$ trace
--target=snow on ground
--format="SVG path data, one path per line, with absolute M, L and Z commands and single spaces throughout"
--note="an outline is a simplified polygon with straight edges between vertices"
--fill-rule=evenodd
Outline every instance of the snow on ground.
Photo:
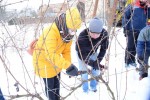
M 0 46 L 4 48 L 3 46 L 4 44 L 10 46 L 5 49 L 1 49 L 0 53 L 1 57 L 5 59 L 6 67 L 2 61 L 0 61 L 1 70 L 0 71 L 0 86 L 4 95 L 9 96 L 7 95 L 26 94 L 28 90 L 29 92 L 34 93 L 38 92 L 44 99 L 45 100 L 47 100 L 45 95 L 44 92 L 44 87 L 42 79 L 34 75 L 34 72 L 32 64 L 32 56 L 29 55 L 26 51 L 28 45 L 29 45 L 30 41 L 34 39 L 34 35 L 35 29 L 36 29 L 33 25 L 28 26 L 22 28 L 24 29 L 14 26 L 7 26 L 7 30 L 8 29 L 10 34 L 7 34 L 4 28 L 5 27 L 0 27 L 1 31 L 0 32 Z M 117 28 L 116 31 L 117 35 L 116 36 L 111 43 L 110 57 L 109 62 L 109 68 L 103 76 L 103 78 L 107 81 L 115 96 L 116 100 L 150 100 L 150 75 L 146 78 L 140 81 L 138 79 L 139 77 L 138 72 L 135 71 L 135 68 L 132 67 L 128 69 L 125 69 L 124 64 L 124 50 L 126 46 L 126 41 L 124 35 L 123 37 L 122 29 Z M 110 94 L 107 89 L 105 85 L 100 81 L 97 88 L 99 90 L 95 93 L 90 91 L 88 94 L 82 92 L 82 88 L 81 87 L 76 90 L 73 94 L 66 99 L 67 100 L 85 100 L 83 99 L 90 100 L 92 99 L 97 100 L 112 100 Z M 70 94 L 69 86 L 73 87 L 79 85 L 81 82 L 80 76 L 76 77 L 69 78 L 65 73 L 65 69 L 61 75 L 61 86 L 60 93 L 64 98 L 69 92 Z M 72 47 L 72 61 L 77 67 L 78 65 L 75 50 L 75 38 Z M 12 36 L 12 37 L 16 38 L 13 40 L 16 45 L 17 43 L 17 47 L 24 47 L 24 50 L 18 52 L 14 47 L 12 47 L 13 43 L 10 37 L 9 39 L 8 36 Z M 19 90 L 17 93 L 15 85 L 16 81 L 16 80 L 24 87 L 27 89 L 25 91 L 19 84 Z M 28 98 L 17 98 L 19 99 L 14 99 L 17 100 L 24 100 Z M 78 32 L 77 35 L 84 28 L 82 27 Z M 105 64 L 105 57 L 102 63 L 103 64 Z M 9 71 L 11 71 L 12 76 L 11 74 L 10 76 Z M 40 34 L 40 31 L 38 31 L 38 34 Z M 9 70 L 6 70 L 7 67 Z M 1 39 L 5 39 L 5 41 L 3 40 Z M 35 89 L 32 87 L 36 87 Z M 5 52 L 2 51 L 4 50 Z M 36 100 L 38 99 L 33 99 Z

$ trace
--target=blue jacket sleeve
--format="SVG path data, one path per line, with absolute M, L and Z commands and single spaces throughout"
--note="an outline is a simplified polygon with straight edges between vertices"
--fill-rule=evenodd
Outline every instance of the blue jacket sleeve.
M 145 44 L 145 42 L 143 41 L 137 41 L 137 48 L 136 49 L 137 53 L 137 57 L 142 57 L 144 52 Z
M 128 5 L 125 9 L 122 17 L 122 25 L 124 30 L 129 30 L 130 28 L 130 26 L 131 20 L 130 20 L 132 12 L 132 5 Z
M 102 39 L 104 39 L 101 45 L 100 51 L 98 55 L 98 59 L 100 63 L 101 62 L 105 54 L 109 44 L 109 39 L 107 31 L 106 34 L 104 38 Z

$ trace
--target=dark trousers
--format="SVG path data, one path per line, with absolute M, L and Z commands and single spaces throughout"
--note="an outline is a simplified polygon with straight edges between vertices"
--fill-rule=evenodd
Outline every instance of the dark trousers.
M 136 47 L 137 41 L 137 40 L 139 33 L 140 32 L 131 32 L 131 31 L 127 33 L 127 46 L 125 52 L 125 62 L 126 64 L 135 63 Z
M 0 91 L 0 100 L 5 100 L 2 93 L 1 88 Z
M 56 75 L 55 77 L 51 78 L 43 78 L 45 85 L 45 90 L 46 94 L 49 99 L 50 100 L 60 100 L 59 89 L 60 91 L 60 86 L 59 77 L 58 79 Z M 60 77 L 60 74 L 57 76 Z

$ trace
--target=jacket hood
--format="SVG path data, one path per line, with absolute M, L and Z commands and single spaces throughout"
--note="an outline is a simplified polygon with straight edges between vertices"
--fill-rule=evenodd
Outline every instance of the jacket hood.
M 79 12 L 77 8 L 75 7 L 73 7 L 69 9 L 66 11 L 66 22 L 67 26 L 69 29 L 76 30 L 80 28 L 81 26 L 81 24 L 82 20 L 81 22 L 81 17 Z

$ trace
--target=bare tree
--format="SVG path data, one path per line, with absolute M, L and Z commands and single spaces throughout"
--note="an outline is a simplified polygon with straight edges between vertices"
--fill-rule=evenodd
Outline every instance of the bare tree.
M 28 10 L 32 11 L 29 13 L 36 18 L 28 18 L 25 16 L 20 19 L 20 18 L 16 19 L 20 21 L 18 21 L 17 25 L 14 25 L 10 26 L 5 22 L 1 20 L 6 16 L 6 9 L 4 7 L 17 4 L 20 3 L 20 4 L 29 0 L 24 0 L 22 1 L 16 2 L 8 4 L 2 5 L 0 5 L 0 9 L 1 17 L 0 15 L 1 22 L 0 41 L 0 63 L 1 61 L 3 68 L 2 67 L 3 71 L 5 74 L 3 74 L 4 80 L 6 84 L 8 94 L 4 94 L 4 95 L 8 100 L 12 100 L 18 98 L 30 98 L 32 100 L 36 98 L 40 100 L 44 100 L 43 96 L 44 92 L 44 88 L 43 83 L 41 79 L 36 77 L 32 68 L 32 60 L 31 62 L 27 62 L 24 60 L 26 51 L 28 48 L 31 41 L 39 36 L 45 25 L 49 22 L 53 22 L 55 18 L 59 15 L 62 10 L 64 5 L 69 5 L 68 8 L 77 4 L 78 0 L 71 0 L 67 2 L 64 0 L 59 10 L 59 12 L 51 18 L 52 17 L 46 17 L 44 16 L 46 13 L 48 9 L 49 5 L 50 2 L 48 2 L 47 6 L 44 11 L 41 11 L 41 15 L 40 16 L 35 12 L 28 8 L 27 9 L 23 9 L 19 14 L 18 12 L 18 16 L 21 16 L 21 14 L 25 14 Z M 111 76 L 109 73 L 109 64 L 111 51 L 111 47 L 113 39 L 115 39 L 120 46 L 124 49 L 120 42 L 117 39 L 116 27 L 113 24 L 114 19 L 118 2 L 120 2 L 118 0 L 114 0 L 114 4 L 110 4 L 110 0 L 103 0 L 103 4 L 106 4 L 103 8 L 104 15 L 103 18 L 106 17 L 107 24 L 109 36 L 110 36 L 110 42 L 109 47 L 106 58 L 105 59 L 105 65 L 108 66 L 108 70 L 104 70 L 104 75 L 102 75 L 95 77 L 91 76 L 91 77 L 88 81 L 92 80 L 93 78 L 98 80 L 97 81 L 100 83 L 104 84 L 109 93 L 112 100 L 118 100 L 118 96 L 116 96 L 117 92 L 113 90 L 109 83 L 110 83 L 109 78 Z M 99 5 L 101 5 L 102 0 L 87 0 L 85 3 L 82 13 L 84 12 L 83 19 L 85 19 L 84 22 L 87 27 L 86 22 L 91 18 L 98 15 L 102 10 L 101 10 Z M 68 91 L 66 96 L 60 96 L 61 100 L 65 100 L 79 88 L 81 88 L 82 85 L 84 81 L 80 81 L 80 78 L 76 77 L 74 78 L 82 83 L 78 84 L 73 85 L 75 86 L 67 86 L 67 84 L 60 79 L 61 82 L 63 87 Z M 8 54 L 12 51 L 18 57 L 13 59 L 15 61 L 12 61 L 12 56 Z M 127 72 L 122 72 L 118 73 L 116 72 L 114 76 L 116 76 L 116 82 L 117 80 L 117 75 L 120 74 L 125 73 Z M 12 63 L 16 61 L 20 62 L 19 63 L 19 65 L 15 65 Z M 19 69 L 17 70 L 21 69 L 20 73 L 16 70 L 12 69 L 15 67 Z M 16 88 L 16 93 L 12 92 L 12 87 Z M 18 79 L 20 75 L 20 77 L 24 80 L 23 81 Z M 43 6 L 43 2 L 42 1 L 41 6 L 42 7 Z M 80 8 L 82 8 L 81 6 L 80 4 Z M 1 3 L 3 0 L 0 1 Z M 28 85 L 30 84 L 31 86 Z

